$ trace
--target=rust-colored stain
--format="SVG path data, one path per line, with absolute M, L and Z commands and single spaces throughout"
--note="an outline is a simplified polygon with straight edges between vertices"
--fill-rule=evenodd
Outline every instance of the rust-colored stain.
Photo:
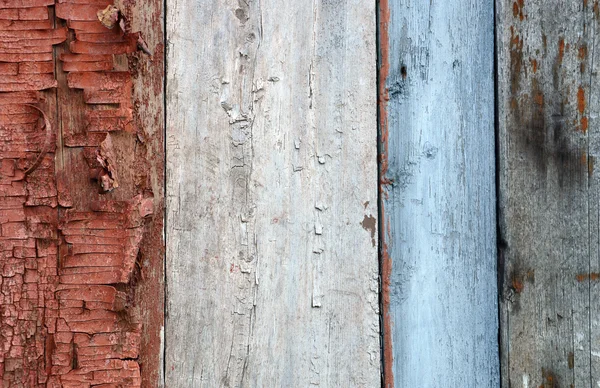
M 513 4 L 513 15 L 516 19 L 517 18 L 522 21 L 524 18 L 523 10 L 524 2 L 520 1 L 515 1 Z
M 591 273 L 582 273 L 577 275 L 576 278 L 578 282 L 582 282 L 587 280 L 596 281 L 600 279 L 600 273 L 593 272 Z
M 600 19 L 600 9 L 599 2 L 596 0 L 594 3 L 593 8 L 594 16 L 596 19 Z
M 512 25 L 510 29 L 511 33 L 510 45 L 511 49 L 513 49 L 522 50 L 523 46 L 523 42 L 520 39 L 519 35 L 514 33 L 514 28 Z
M 530 59 L 531 67 L 532 65 L 532 70 L 534 74 L 537 73 L 538 67 L 538 63 L 536 59 Z
M 555 374 L 551 371 L 546 369 L 542 369 L 542 377 L 544 382 L 543 383 L 540 387 L 541 388 L 557 388 L 559 387 L 559 383 L 557 378 Z
M 511 283 L 512 285 L 513 290 L 517 293 L 521 293 L 524 289 L 524 284 L 519 278 L 515 277 L 516 278 L 513 278 Z
M 519 11 L 520 9 L 518 3 L 515 1 L 513 4 L 513 17 L 515 17 L 515 18 L 519 16 Z
M 561 37 L 560 39 L 559 37 L 558 48 L 558 63 L 561 64 L 563 60 L 565 51 L 565 42 L 563 37 Z
M 389 57 L 390 53 L 389 38 L 390 9 L 388 0 L 378 0 L 379 18 L 379 73 L 378 96 L 380 149 L 379 150 L 379 171 L 380 175 L 379 190 L 380 220 L 380 253 L 382 325 L 381 329 L 383 341 L 382 347 L 383 351 L 383 388 L 394 388 L 392 333 L 392 324 L 390 310 L 390 278 L 392 270 L 392 263 L 386 240 L 386 232 L 390 226 L 386 224 L 384 199 L 387 179 L 388 161 L 388 141 L 389 133 L 387 107 L 389 96 L 386 84 L 390 69 Z
M 585 44 L 583 44 L 579 47 L 578 52 L 578 57 L 580 60 L 584 60 L 587 56 L 587 45 Z
M 519 294 L 523 292 L 525 288 L 525 283 L 526 281 L 532 284 L 536 283 L 535 282 L 535 272 L 532 268 L 526 272 L 516 269 L 511 271 L 510 278 L 510 282 L 511 280 L 510 286 L 515 293 Z
M 518 34 L 516 34 L 513 26 L 511 26 L 510 29 L 511 34 L 510 45 L 510 91 L 513 96 L 516 96 L 520 88 L 521 75 L 523 66 L 523 42 L 520 38 Z
M 585 133 L 587 132 L 588 126 L 589 125 L 588 118 L 586 117 L 582 117 L 580 121 L 580 127 L 582 132 Z
M 585 103 L 585 93 L 584 88 L 580 86 L 578 89 L 577 98 L 577 105 L 579 113 L 583 114 L 585 110 L 586 101 Z

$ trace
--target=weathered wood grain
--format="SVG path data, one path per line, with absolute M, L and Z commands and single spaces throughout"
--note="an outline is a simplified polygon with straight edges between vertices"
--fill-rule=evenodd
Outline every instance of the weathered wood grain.
M 177 0 L 167 6 L 167 264 L 166 387 L 290 387 L 316 385 L 324 387 L 374 387 L 380 384 L 377 223 L 375 4 L 358 0 L 297 1 Z
M 141 351 L 140 355 L 142 387 L 162 387 L 164 382 L 164 346 L 162 336 L 164 329 L 164 298 L 165 286 L 164 279 L 165 251 L 164 228 L 165 129 L 164 120 L 164 30 L 164 0 L 149 0 L 138 2 L 122 2 L 125 6 L 121 8 L 128 20 L 132 31 L 139 31 L 151 52 L 151 56 L 139 51 L 128 56 L 128 67 L 132 73 L 135 118 L 138 125 L 138 141 L 134 148 L 137 162 L 135 166 L 138 189 L 152 192 L 154 199 L 154 215 L 151 223 L 147 224 L 143 240 L 140 246 L 139 268 L 139 277 L 135 285 L 135 298 L 133 313 L 142 323 Z
M 380 2 L 380 77 L 381 152 L 383 279 L 385 358 L 387 387 L 497 387 L 499 383 L 497 324 L 496 249 L 493 50 L 494 42 L 493 1 L 468 0 L 436 1 L 393 0 Z
M 503 282 L 501 306 L 501 328 L 502 378 L 504 387 L 573 387 L 596 386 L 600 384 L 598 299 L 599 247 L 599 183 L 594 165 L 600 151 L 597 129 L 598 94 L 594 87 L 597 77 L 598 55 L 595 49 L 599 15 L 597 1 L 521 0 L 515 2 L 497 1 L 498 46 L 499 144 L 501 253 Z

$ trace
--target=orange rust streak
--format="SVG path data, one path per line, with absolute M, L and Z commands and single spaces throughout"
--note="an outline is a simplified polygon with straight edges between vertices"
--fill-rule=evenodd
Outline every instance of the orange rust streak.
M 581 128 L 582 132 L 586 133 L 588 128 L 589 123 L 588 122 L 588 118 L 586 117 L 582 117 L 580 122 L 581 124 Z
M 532 59 L 530 60 L 531 62 L 533 73 L 537 73 L 538 65 L 538 63 L 536 59 Z
M 558 61 L 560 63 L 562 63 L 564 56 L 565 49 L 565 45 L 564 38 L 561 37 L 559 40 L 559 44 Z
M 576 278 L 578 282 L 582 282 L 587 280 L 596 281 L 600 279 L 600 273 L 593 272 L 591 273 L 582 273 L 577 275 Z
M 580 46 L 578 52 L 578 58 L 581 60 L 585 59 L 587 55 L 587 47 L 584 43 L 584 45 Z
M 583 88 L 583 87 L 580 86 L 578 89 L 578 93 L 577 97 L 578 103 L 578 109 L 579 113 L 583 114 L 585 110 L 585 92 Z
M 524 287 L 524 286 L 523 282 L 516 278 L 515 277 L 512 281 L 512 286 L 513 288 L 516 293 L 520 293 L 523 291 Z

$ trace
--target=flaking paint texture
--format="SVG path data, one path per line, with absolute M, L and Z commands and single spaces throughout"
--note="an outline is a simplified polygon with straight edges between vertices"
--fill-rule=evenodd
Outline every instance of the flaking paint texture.
M 0 257 L 0 387 L 103 387 L 140 387 L 142 382 L 138 360 L 142 333 L 140 321 L 131 314 L 132 286 L 136 281 L 136 265 L 146 222 L 153 212 L 153 199 L 150 190 L 141 190 L 129 200 L 117 200 L 103 195 L 118 189 L 118 164 L 111 135 L 123 132 L 138 133 L 133 117 L 132 82 L 129 71 L 115 71 L 113 55 L 136 51 L 139 34 L 124 33 L 119 27 L 110 30 L 99 23 L 96 13 L 110 3 L 104 0 L 91 0 L 87 3 L 49 0 L 4 0 L 0 4 Z M 79 113 L 85 126 L 75 131 L 57 120 L 56 94 L 47 90 L 58 86 L 55 66 L 60 66 L 67 75 L 68 86 L 84 97 L 85 104 Z M 56 169 L 55 165 L 64 167 L 64 162 L 55 163 L 56 142 L 61 146 L 80 147 L 89 171 Z M 81 201 L 69 181 L 78 174 L 84 174 L 97 188 L 96 200 Z M 69 45 L 56 64 L 53 46 L 67 40 Z M 52 20 L 51 5 L 59 20 Z

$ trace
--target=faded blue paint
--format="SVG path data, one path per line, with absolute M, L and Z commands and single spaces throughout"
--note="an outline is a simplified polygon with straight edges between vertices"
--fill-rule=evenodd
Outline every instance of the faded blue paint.
M 389 26 L 390 48 L 390 71 L 387 83 L 390 99 L 387 107 L 389 127 L 387 178 L 393 182 L 386 187 L 384 224 L 390 227 L 386 240 L 392 264 L 390 291 L 390 312 L 392 324 L 394 387 L 499 387 L 496 237 L 494 124 L 494 9 L 492 0 L 450 0 L 440 1 L 390 0 L 391 17 Z

